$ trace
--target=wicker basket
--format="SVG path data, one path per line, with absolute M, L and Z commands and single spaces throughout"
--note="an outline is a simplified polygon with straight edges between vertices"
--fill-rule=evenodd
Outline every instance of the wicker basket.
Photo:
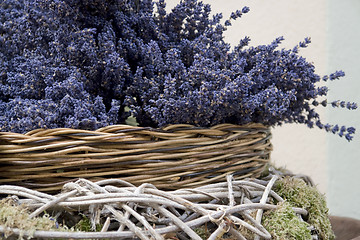
M 201 128 L 190 125 L 178 124 L 159 129 L 119 125 L 108 126 L 94 131 L 90 131 L 74 129 L 39 129 L 23 134 L 7 132 L 0 132 L 0 184 L 13 184 L 32 188 L 43 191 L 52 191 L 60 189 L 65 182 L 72 181 L 78 178 L 85 178 L 94 181 L 110 178 L 120 178 L 136 185 L 146 182 L 151 183 L 162 189 L 175 189 L 187 187 L 194 187 L 220 181 L 228 174 L 233 174 L 235 179 L 241 179 L 247 177 L 257 177 L 269 161 L 272 148 L 270 141 L 271 135 L 270 129 L 260 124 L 251 124 L 242 126 L 227 124 L 217 125 L 211 128 Z

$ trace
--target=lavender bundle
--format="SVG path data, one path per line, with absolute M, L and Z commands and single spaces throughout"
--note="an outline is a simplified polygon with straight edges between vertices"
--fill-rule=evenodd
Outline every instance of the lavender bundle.
M 17 1 L 5 0 L 0 3 L 0 125 L 1 131 L 25 132 L 37 128 L 49 128 L 66 127 L 88 129 L 92 130 L 104 126 L 124 122 L 132 114 L 141 126 L 162 127 L 170 124 L 185 123 L 206 127 L 222 123 L 244 124 L 254 122 L 272 126 L 288 123 L 301 123 L 311 127 L 316 126 L 351 140 L 355 128 L 322 123 L 315 106 L 329 106 L 356 109 L 356 103 L 340 101 L 327 102 L 328 87 L 318 85 L 328 80 L 335 80 L 345 75 L 343 71 L 338 71 L 328 76 L 321 77 L 315 73 L 315 67 L 298 54 L 299 49 L 307 47 L 310 42 L 308 37 L 292 49 L 278 49 L 283 37 L 276 38 L 271 44 L 253 47 L 249 46 L 249 38 L 244 39 L 233 49 L 224 40 L 224 33 L 236 19 L 249 11 L 247 7 L 236 11 L 222 24 L 222 14 L 211 15 L 210 5 L 194 0 L 183 0 L 170 12 L 166 13 L 164 0 L 155 1 L 149 0 L 54 0 L 21 0 Z

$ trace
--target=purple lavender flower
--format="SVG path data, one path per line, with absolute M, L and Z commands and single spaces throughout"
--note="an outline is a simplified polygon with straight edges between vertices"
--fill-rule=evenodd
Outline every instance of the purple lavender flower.
M 311 127 L 315 126 L 351 140 L 355 128 L 322 123 L 315 107 L 331 105 L 352 110 L 358 108 L 356 103 L 341 101 L 330 101 L 326 99 L 329 89 L 325 86 L 318 86 L 321 81 L 334 80 L 344 76 L 344 72 L 340 71 L 321 77 L 315 73 L 315 67 L 298 54 L 301 48 L 305 48 L 311 43 L 311 38 L 306 38 L 292 49 L 279 49 L 283 36 L 266 45 L 249 46 L 250 38 L 245 36 L 233 50 L 224 39 L 224 32 L 230 29 L 232 22 L 250 11 L 248 7 L 236 10 L 222 24 L 222 13 L 211 15 L 211 6 L 198 0 L 183 0 L 168 13 L 164 0 L 155 1 L 121 0 L 112 1 L 100 0 L 54 0 L 21 0 L 17 1 L 3 0 L 0 4 L 0 109 L 3 114 L 0 119 L 1 131 L 25 132 L 38 127 L 48 128 L 65 127 L 92 129 L 111 124 L 124 123 L 128 116 L 133 115 L 141 126 L 163 127 L 169 124 L 186 123 L 206 127 L 222 123 L 246 124 L 253 121 L 271 126 L 287 123 L 301 123 Z

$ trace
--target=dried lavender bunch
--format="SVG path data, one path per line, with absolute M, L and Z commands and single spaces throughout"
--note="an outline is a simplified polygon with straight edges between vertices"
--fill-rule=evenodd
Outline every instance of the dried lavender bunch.
M 119 55 L 115 47 L 115 37 L 109 22 L 105 20 L 105 16 L 97 16 L 92 9 L 86 9 L 85 1 L 73 1 L 21 0 L 17 1 L 5 0 L 0 2 L 0 107 L 1 111 L 0 128 L 3 131 L 25 132 L 37 128 L 50 128 L 65 127 L 89 129 L 94 129 L 119 122 L 120 101 L 122 92 L 122 88 L 130 70 L 128 65 Z M 98 7 L 106 10 L 105 1 L 98 1 Z M 88 2 L 89 6 L 97 2 Z
M 196 0 L 183 0 L 170 12 L 166 13 L 164 0 L 155 1 L 149 0 L 88 0 L 84 1 L 56 0 L 23 0 L 15 2 L 6 0 L 1 3 L 0 51 L 2 62 L 0 66 L 0 107 L 5 112 L 0 120 L 0 129 L 22 132 L 39 127 L 69 127 L 93 129 L 104 125 L 124 122 L 129 113 L 125 112 L 125 106 L 129 108 L 141 126 L 161 127 L 170 124 L 187 123 L 205 127 L 223 123 L 245 124 L 251 122 L 257 122 L 271 126 L 295 122 L 319 127 L 351 140 L 355 128 L 322 123 L 315 107 L 319 105 L 357 109 L 356 103 L 336 101 L 330 103 L 326 102 L 327 87 L 318 87 L 319 82 L 337 79 L 345 74 L 341 70 L 324 77 L 317 76 L 313 65 L 297 54 L 300 47 L 307 47 L 311 39 L 306 39 L 290 50 L 277 48 L 283 39 L 279 38 L 269 45 L 249 47 L 249 38 L 245 38 L 232 50 L 224 40 L 223 34 L 233 21 L 249 11 L 247 7 L 236 11 L 222 24 L 222 14 L 211 15 L 211 6 Z M 16 111 L 7 110 L 19 103 L 21 107 Z M 26 112 L 33 105 L 39 106 L 34 111 Z
M 252 122 L 256 122 L 271 126 L 287 123 L 297 123 L 306 124 L 310 127 L 316 126 L 345 137 L 351 141 L 355 128 L 326 124 L 322 123 L 315 107 L 319 105 L 327 106 L 326 96 L 329 89 L 325 86 L 319 87 L 318 83 L 329 79 L 334 80 L 344 76 L 344 72 L 338 71 L 328 76 L 321 77 L 315 73 L 315 67 L 304 58 L 298 55 L 299 49 L 307 47 L 310 42 L 309 37 L 290 50 L 278 49 L 283 37 L 278 38 L 269 45 L 253 47 L 247 47 L 250 39 L 245 37 L 234 50 L 230 50 L 229 44 L 224 41 L 223 34 L 234 19 L 238 18 L 250 10 L 246 7 L 233 13 L 223 26 L 220 22 L 222 18 L 221 14 L 210 17 L 210 6 L 198 1 L 189 0 L 180 2 L 170 13 L 166 14 L 163 1 L 158 1 L 158 29 L 167 39 L 167 46 L 163 41 L 153 40 L 144 44 L 139 51 L 144 52 L 144 56 L 138 63 L 133 85 L 127 89 L 129 94 L 127 101 L 141 125 L 160 126 L 177 123 L 187 123 L 199 126 L 210 126 L 222 123 L 246 124 Z M 355 103 L 335 101 L 330 104 L 335 107 L 345 107 L 351 110 L 358 108 Z

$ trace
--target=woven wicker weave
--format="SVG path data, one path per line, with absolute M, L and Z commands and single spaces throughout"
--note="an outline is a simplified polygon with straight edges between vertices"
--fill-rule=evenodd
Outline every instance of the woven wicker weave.
M 151 183 L 162 189 L 177 189 L 181 187 L 193 187 L 216 182 L 223 178 L 228 174 L 233 174 L 235 179 L 258 176 L 268 162 L 272 147 L 270 142 L 271 132 L 268 128 L 260 124 L 252 124 L 243 126 L 227 124 L 218 125 L 211 128 L 201 128 L 183 124 L 179 124 L 160 129 L 147 128 L 124 125 L 113 125 L 93 131 L 70 129 L 39 129 L 23 134 L 0 132 L 0 184 L 14 184 L 44 191 L 59 190 L 64 183 L 79 178 L 85 178 L 94 181 L 110 178 L 120 178 L 136 185 L 146 182 Z

